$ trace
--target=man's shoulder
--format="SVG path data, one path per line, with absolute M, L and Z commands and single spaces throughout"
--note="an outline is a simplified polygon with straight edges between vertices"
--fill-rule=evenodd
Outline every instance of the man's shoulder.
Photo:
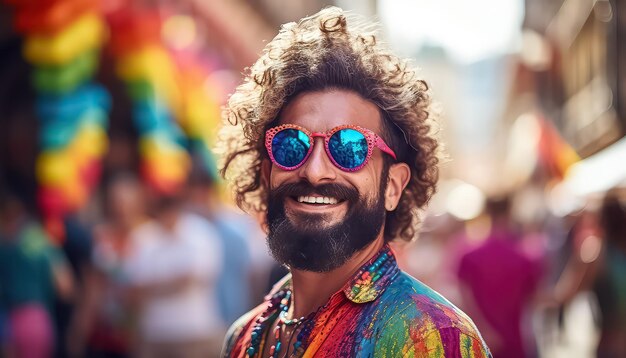
M 418 280 L 401 271 L 372 304 L 363 307 L 368 318 L 368 332 L 360 342 L 357 350 L 365 356 L 384 357 L 408 356 L 423 357 L 482 357 L 491 357 L 489 350 L 472 321 L 468 316 L 438 293 Z
M 192 212 L 183 212 L 181 215 L 177 224 L 177 231 L 186 236 L 195 238 L 198 237 L 203 238 L 208 237 L 210 238 L 218 236 L 218 231 L 214 223 L 202 216 Z
M 242 336 L 256 319 L 266 308 L 266 304 L 263 303 L 248 312 L 235 321 L 230 327 L 227 332 L 225 338 L 223 345 L 222 352 L 222 357 L 232 356 L 234 349 L 241 345 L 240 342 L 244 338 Z
M 222 350 L 222 357 L 238 356 L 242 352 L 237 351 L 243 349 L 242 344 L 246 337 L 242 336 L 244 334 L 249 331 L 250 327 L 256 320 L 267 308 L 269 304 L 268 297 L 288 285 L 291 279 L 291 274 L 287 274 L 273 286 L 265 301 L 253 309 L 242 316 L 234 322 L 228 330 L 225 338 Z
M 484 345 L 482 338 L 473 322 L 466 314 L 445 298 L 434 290 L 406 273 L 401 271 L 398 276 L 380 297 L 378 311 L 387 312 L 386 319 L 378 322 L 381 336 L 393 337 L 398 334 L 409 337 L 414 341 L 429 341 L 438 340 L 442 343 L 450 340 L 461 341 L 465 339 Z

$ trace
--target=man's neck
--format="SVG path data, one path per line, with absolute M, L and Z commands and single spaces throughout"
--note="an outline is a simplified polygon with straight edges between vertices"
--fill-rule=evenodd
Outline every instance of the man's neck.
M 351 277 L 355 274 L 357 270 L 378 252 L 384 245 L 384 240 L 381 234 L 379 238 L 354 255 L 344 264 L 336 269 L 328 272 L 322 273 L 292 269 L 291 272 L 292 276 L 293 298 L 292 313 L 295 318 L 306 316 L 327 302 L 330 296 L 342 288 Z

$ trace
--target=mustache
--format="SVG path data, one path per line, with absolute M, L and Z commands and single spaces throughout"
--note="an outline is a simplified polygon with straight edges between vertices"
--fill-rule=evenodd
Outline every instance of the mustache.
M 314 194 L 323 196 L 334 197 L 340 200 L 345 200 L 350 202 L 354 202 L 359 198 L 359 194 L 357 190 L 346 186 L 334 183 L 323 184 L 314 186 L 309 183 L 301 180 L 300 182 L 283 184 L 271 190 L 271 196 L 275 198 L 281 198 L 303 196 L 308 196 Z

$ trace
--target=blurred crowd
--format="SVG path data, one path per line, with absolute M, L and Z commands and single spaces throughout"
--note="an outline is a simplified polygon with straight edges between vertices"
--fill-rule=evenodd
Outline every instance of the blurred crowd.
M 626 357 L 626 229 L 626 209 L 623 190 L 617 188 L 580 203 L 563 216 L 555 215 L 546 209 L 542 210 L 529 203 L 529 193 L 522 191 L 488 198 L 483 213 L 472 220 L 464 221 L 446 213 L 427 217 L 418 243 L 405 249 L 401 257 L 405 269 L 441 293 L 463 309 L 476 323 L 495 357 Z
M 192 173 L 185 191 L 169 195 L 153 195 L 133 173 L 121 172 L 110 176 L 104 189 L 100 220 L 89 222 L 78 216 L 67 217 L 64 223 L 65 237 L 59 245 L 54 244 L 25 200 L 7 187 L 0 188 L 0 338 L 3 357 L 211 357 L 218 356 L 226 329 L 237 318 L 262 299 L 270 284 L 269 273 L 273 262 L 265 250 L 264 237 L 257 221 L 224 204 L 211 176 L 198 169 Z
M 107 178 L 102 195 L 99 220 L 89 222 L 80 216 L 70 216 L 64 221 L 65 239 L 54 245 L 26 201 L 5 185 L 0 192 L 0 337 L 4 357 L 218 357 L 226 329 L 242 314 L 254 306 L 285 271 L 268 256 L 259 221 L 225 204 L 212 176 L 200 170 L 193 170 L 184 191 L 169 195 L 155 195 L 131 172 L 119 172 Z M 526 190 L 487 198 L 482 215 L 465 221 L 448 213 L 427 215 L 418 241 L 407 246 L 395 246 L 401 267 L 450 299 L 472 317 L 496 357 L 626 357 L 626 245 L 626 212 L 623 189 L 614 189 L 572 208 L 562 217 L 528 204 L 530 195 Z

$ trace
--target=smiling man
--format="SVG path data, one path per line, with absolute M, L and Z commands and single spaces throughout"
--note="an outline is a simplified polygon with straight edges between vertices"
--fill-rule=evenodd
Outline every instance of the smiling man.
M 483 357 L 491 355 L 475 326 L 465 314 L 431 289 L 400 270 L 388 243 L 393 240 L 411 240 L 415 237 L 418 221 L 417 211 L 425 206 L 434 191 L 437 178 L 437 141 L 431 136 L 428 87 L 408 62 L 393 55 L 379 42 L 377 36 L 363 20 L 348 16 L 339 8 L 328 8 L 297 23 L 288 23 L 266 47 L 262 56 L 250 69 L 243 83 L 231 97 L 226 108 L 228 122 L 222 132 L 220 147 L 225 157 L 222 173 L 233 181 L 238 202 L 244 209 L 265 212 L 268 231 L 268 245 L 273 256 L 289 268 L 290 273 L 274 287 L 264 302 L 236 322 L 226 337 L 223 354 L 229 357 L 402 357 Z

